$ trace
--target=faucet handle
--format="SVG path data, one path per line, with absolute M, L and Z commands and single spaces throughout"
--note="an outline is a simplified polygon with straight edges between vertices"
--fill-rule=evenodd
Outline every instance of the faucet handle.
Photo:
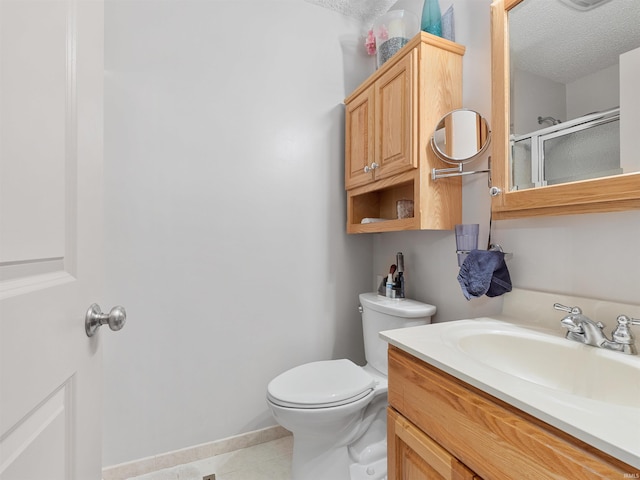
M 576 323 L 574 319 L 570 316 L 567 316 L 561 320 L 561 325 L 569 330 L 570 332 L 575 333 L 580 333 L 580 334 L 584 333 L 584 329 L 582 325 L 578 323 Z
M 569 332 L 576 334 L 584 334 L 584 329 L 581 323 L 576 322 L 574 315 L 581 315 L 581 310 L 577 307 L 569 307 L 559 303 L 555 303 L 553 306 L 554 309 L 565 312 L 569 314 L 560 321 L 563 327 L 568 329 Z
M 623 344 L 628 345 L 633 345 L 635 338 L 630 328 L 631 325 L 640 325 L 640 319 L 631 318 L 626 315 L 619 315 L 617 318 L 617 322 L 618 324 L 612 334 L 613 341 Z
M 625 315 L 620 315 L 618 318 L 619 323 L 621 322 L 630 324 L 631 325 L 640 325 L 640 319 L 637 319 L 629 317 Z
M 569 307 L 559 303 L 554 303 L 553 308 L 557 310 L 566 312 L 567 313 L 574 315 L 578 315 L 582 314 L 582 312 L 580 308 L 576 306 L 572 307 Z
M 576 333 L 584 333 L 584 329 L 583 324 L 586 323 L 592 324 L 602 330 L 604 326 L 601 321 L 595 322 L 582 314 L 582 310 L 578 306 L 571 307 L 556 303 L 552 306 L 557 310 L 563 311 L 569 314 L 561 320 L 561 324 L 571 332 Z

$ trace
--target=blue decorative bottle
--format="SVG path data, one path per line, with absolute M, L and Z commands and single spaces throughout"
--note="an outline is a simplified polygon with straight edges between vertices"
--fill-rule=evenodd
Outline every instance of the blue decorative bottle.
M 441 12 L 438 0 L 424 0 L 424 4 L 423 9 L 421 23 L 421 30 L 438 36 L 442 36 L 441 16 Z

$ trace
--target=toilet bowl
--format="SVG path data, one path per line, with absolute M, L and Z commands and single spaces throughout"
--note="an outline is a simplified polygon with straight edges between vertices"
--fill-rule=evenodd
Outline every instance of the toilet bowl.
M 384 480 L 386 476 L 387 344 L 377 336 L 380 331 L 429 323 L 436 310 L 434 306 L 407 299 L 391 299 L 372 293 L 360 294 L 366 364 L 363 368 L 346 359 L 313 362 L 295 367 L 279 375 L 270 382 L 267 389 L 267 402 L 274 417 L 279 424 L 293 433 L 292 480 Z

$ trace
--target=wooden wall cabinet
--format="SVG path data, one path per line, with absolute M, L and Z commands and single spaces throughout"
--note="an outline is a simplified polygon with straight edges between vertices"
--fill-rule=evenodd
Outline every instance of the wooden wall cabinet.
M 431 135 L 438 121 L 449 111 L 461 107 L 462 97 L 462 58 L 465 48 L 455 43 L 423 32 L 415 37 L 350 95 L 345 101 L 345 187 L 347 191 L 347 233 L 356 233 L 420 229 L 452 229 L 455 224 L 461 222 L 461 178 L 431 180 L 431 169 L 447 166 L 435 157 L 429 145 Z M 396 202 L 401 199 L 414 200 L 414 218 L 397 219 Z M 366 224 L 360 223 L 365 218 L 384 218 L 388 221 Z
M 538 480 L 565 479 L 608 480 L 618 478 L 640 478 L 639 470 L 500 400 L 457 379 L 391 345 L 389 355 L 388 480 L 423 479 L 534 478 Z M 440 465 L 440 472 L 454 471 L 448 476 L 432 476 L 423 464 Z M 434 454 L 420 454 L 428 450 L 438 451 L 438 460 L 422 462 L 424 458 L 433 458 Z

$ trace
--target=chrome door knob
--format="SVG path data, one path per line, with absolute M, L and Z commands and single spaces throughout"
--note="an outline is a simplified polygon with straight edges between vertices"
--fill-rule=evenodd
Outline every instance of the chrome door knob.
M 98 304 L 92 304 L 87 311 L 85 318 L 85 330 L 88 337 L 92 337 L 101 325 L 108 324 L 111 330 L 116 331 L 120 330 L 124 325 L 126 321 L 126 312 L 123 306 L 116 306 L 112 308 L 108 314 L 102 313 Z

